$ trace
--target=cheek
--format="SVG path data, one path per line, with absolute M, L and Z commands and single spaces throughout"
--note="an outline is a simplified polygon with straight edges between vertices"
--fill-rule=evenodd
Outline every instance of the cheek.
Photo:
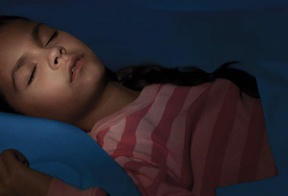
M 73 101 L 73 92 L 68 85 L 58 80 L 50 80 L 49 83 L 44 80 L 38 80 L 33 84 L 25 90 L 15 96 L 12 103 L 16 110 L 24 114 L 29 116 L 42 117 L 60 120 L 65 120 L 64 117 L 71 118 L 70 114 L 72 114 L 71 106 Z
M 69 111 L 69 108 L 71 108 L 73 94 L 68 90 L 59 86 L 55 86 L 51 85 L 49 86 L 30 93 L 26 95 L 23 99 L 23 105 L 22 109 L 25 114 L 33 116 L 52 118 L 55 119 L 58 114 L 65 115 L 64 111 Z
M 73 90 L 75 90 L 79 96 L 86 96 L 87 98 L 91 97 L 94 99 L 101 95 L 102 90 L 105 85 L 105 80 L 106 82 L 105 75 L 105 69 L 103 65 L 97 60 L 93 59 L 92 61 L 87 62 L 80 72 L 79 76 L 75 82 L 76 83 L 72 84 Z
M 49 118 L 62 121 L 69 122 L 73 121 L 80 114 L 82 114 L 89 110 L 94 103 L 101 94 L 104 86 L 102 82 L 101 74 L 99 75 L 88 74 L 83 77 L 74 85 L 69 84 L 55 80 L 52 82 L 41 85 L 40 83 L 32 90 L 23 97 L 22 112 L 27 115 L 32 116 L 40 117 Z
M 78 80 L 72 84 L 68 82 L 65 77 L 61 76 L 61 72 L 53 72 L 53 75 L 49 74 L 43 74 L 25 91 L 16 98 L 17 106 L 18 111 L 29 116 L 43 117 L 62 121 L 71 122 L 80 114 L 86 113 L 84 112 L 90 109 L 102 92 L 105 85 L 104 79 L 105 75 L 105 68 L 93 60 L 90 60 L 85 66 Z

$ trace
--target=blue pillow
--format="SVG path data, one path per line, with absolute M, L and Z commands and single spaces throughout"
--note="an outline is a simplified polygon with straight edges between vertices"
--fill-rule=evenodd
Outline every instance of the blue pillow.
M 37 170 L 61 179 L 63 181 L 80 189 L 84 189 L 97 186 L 102 188 L 111 195 L 140 195 L 132 180 L 118 164 L 89 136 L 84 132 L 76 127 L 68 124 L 55 121 L 10 114 L 0 112 L 0 151 L 11 148 L 16 149 L 23 153 L 29 161 L 30 167 Z

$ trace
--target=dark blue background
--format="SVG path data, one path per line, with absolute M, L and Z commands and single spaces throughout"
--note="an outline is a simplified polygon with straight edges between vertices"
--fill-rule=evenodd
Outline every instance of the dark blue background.
M 224 62 L 231 60 L 243 61 L 242 68 L 250 71 L 257 76 L 264 110 L 268 136 L 276 163 L 280 174 L 274 178 L 258 182 L 226 187 L 218 190 L 217 195 L 288 195 L 287 183 L 288 179 L 288 158 L 287 154 L 288 144 L 287 140 L 288 82 L 288 0 L 282 0 L 145 0 L 57 0 L 45 0 L 41 1 L 31 0 L 0 0 L 0 14 L 9 14 L 25 16 L 69 32 L 75 35 L 88 44 L 100 58 L 104 64 L 113 69 L 132 64 L 138 64 L 148 62 L 158 63 L 167 66 L 184 66 L 195 65 L 208 70 L 214 69 Z
M 109 68 L 116 68 L 127 65 L 148 62 L 154 62 L 169 66 L 180 66 L 195 65 L 210 69 L 214 68 L 229 60 L 239 60 L 247 63 L 255 60 L 288 61 L 287 48 L 288 40 L 284 39 L 288 33 L 286 18 L 288 18 L 288 0 L 243 0 L 239 1 L 223 0 L 116 0 L 70 0 L 44 0 L 40 1 L 32 0 L 1 0 L 0 14 L 12 14 L 25 16 L 72 33 L 88 44 Z

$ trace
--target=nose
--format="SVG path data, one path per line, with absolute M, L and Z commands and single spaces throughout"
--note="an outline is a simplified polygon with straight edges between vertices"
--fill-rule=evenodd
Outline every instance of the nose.
M 66 49 L 64 47 L 60 46 L 56 46 L 52 48 L 51 47 L 48 55 L 49 60 L 48 58 L 48 61 L 49 67 L 54 70 L 58 69 L 64 61 L 63 56 L 65 53 L 66 55 Z

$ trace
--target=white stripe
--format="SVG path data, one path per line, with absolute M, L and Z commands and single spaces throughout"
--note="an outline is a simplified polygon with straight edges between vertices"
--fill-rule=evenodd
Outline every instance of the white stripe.
M 191 87 L 187 96 L 180 112 L 173 122 L 171 129 L 171 133 L 167 142 L 167 147 L 169 147 L 171 151 L 168 155 L 167 159 L 167 163 L 168 167 L 170 167 L 174 169 L 173 173 L 178 177 L 176 178 L 181 178 L 182 171 L 183 157 L 183 153 L 179 153 L 179 152 L 183 152 L 184 148 L 184 143 L 186 135 L 185 136 L 186 128 L 188 127 L 185 127 L 187 119 L 187 113 L 189 109 L 194 102 L 202 93 L 202 92 L 206 90 L 206 88 L 201 87 L 203 88 Z M 190 151 L 190 147 L 189 149 L 185 149 L 189 151 Z
M 232 182 L 237 183 L 238 179 L 238 175 L 240 170 L 240 165 L 243 151 L 245 146 L 247 134 L 248 134 L 248 127 L 250 120 L 251 112 L 249 108 L 245 108 L 240 98 L 237 104 L 236 114 L 238 114 L 236 118 L 232 129 L 230 134 L 226 148 L 225 157 L 223 161 L 222 168 L 221 176 L 220 180 L 219 185 L 226 184 L 228 183 L 226 182 L 234 183 Z M 230 167 L 233 166 L 233 168 Z
M 151 155 L 153 143 L 151 137 L 151 135 L 155 128 L 159 123 L 162 117 L 166 107 L 167 103 L 169 100 L 172 94 L 175 87 L 168 85 L 163 87 L 159 91 L 158 95 L 149 110 L 140 122 L 137 128 L 136 133 L 136 143 L 134 152 L 135 151 L 142 153 L 138 155 L 142 156 L 142 158 L 150 160 L 151 159 Z
M 110 129 L 103 139 L 103 148 L 108 154 L 112 154 L 117 148 L 119 141 L 121 141 L 122 136 L 124 132 L 126 124 L 126 118 L 125 118 L 121 120 L 121 121 L 110 127 Z
M 193 174 L 197 180 L 194 183 L 194 187 L 197 187 L 197 189 L 194 188 L 193 194 L 197 195 L 201 195 L 200 191 L 202 187 L 203 181 L 203 176 L 205 172 L 205 168 L 207 155 L 211 138 L 212 137 L 215 124 L 218 118 L 218 114 L 223 104 L 224 98 L 228 87 L 228 83 L 222 80 L 218 80 L 213 83 L 205 105 L 202 113 L 198 123 L 197 124 L 197 128 L 194 132 L 192 139 L 191 146 L 191 161 L 192 165 L 196 168 Z

